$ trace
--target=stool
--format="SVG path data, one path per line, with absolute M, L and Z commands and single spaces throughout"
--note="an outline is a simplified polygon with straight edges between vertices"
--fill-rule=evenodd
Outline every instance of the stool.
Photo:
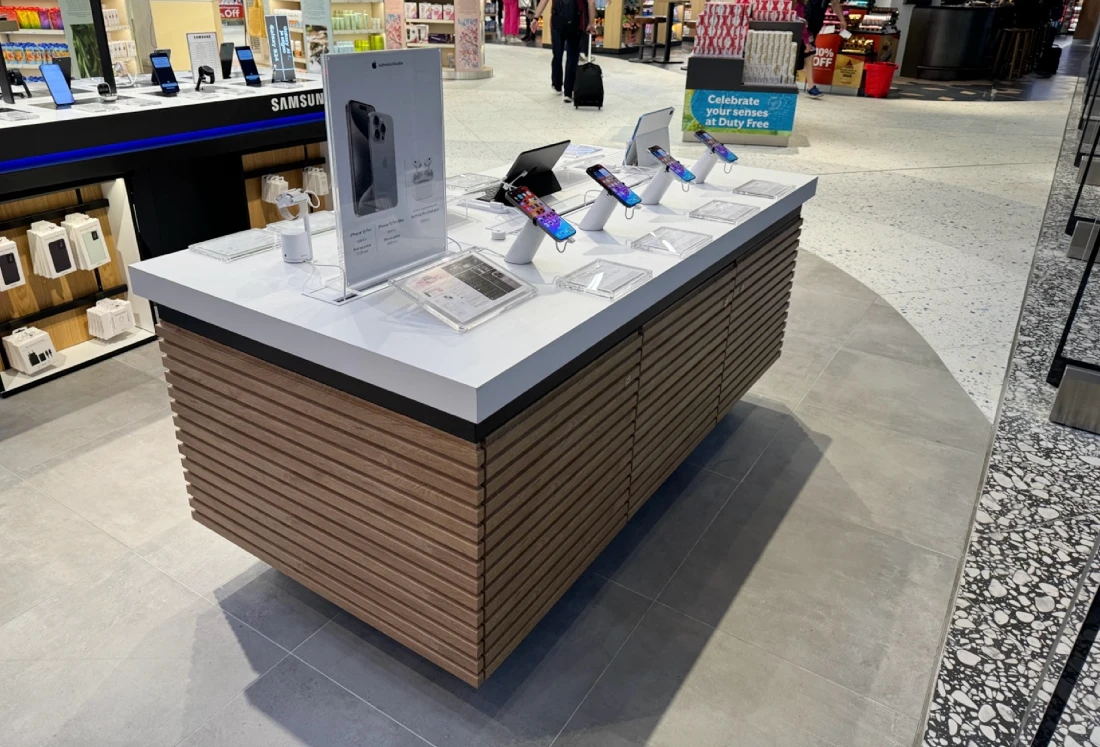
M 1001 79 L 1015 80 L 1031 70 L 1031 53 L 1034 41 L 1034 30 L 1019 28 L 1002 29 L 994 66 L 994 77 Z
M 658 44 L 656 29 L 656 25 L 665 21 L 665 17 L 661 16 L 638 16 L 633 20 L 640 25 L 638 30 L 640 34 L 638 58 L 633 62 L 640 62 L 651 63 L 656 61 Z M 647 47 L 645 40 L 646 32 L 650 26 L 653 26 L 652 44 L 650 46 L 652 52 L 650 60 L 646 60 L 644 52 Z

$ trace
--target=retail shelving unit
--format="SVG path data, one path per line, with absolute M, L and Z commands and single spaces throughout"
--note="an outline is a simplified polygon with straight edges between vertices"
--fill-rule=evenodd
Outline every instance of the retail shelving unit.
M 65 45 L 64 56 L 70 56 L 72 47 L 65 29 L 46 28 L 19 28 L 0 30 L 0 54 L 4 47 L 26 43 L 41 44 L 55 43 Z M 39 62 L 17 61 L 10 56 L 5 58 L 7 68 L 19 71 L 31 81 L 40 81 Z M 24 4 L 9 0 L 0 0 L 0 18 L 6 15 L 18 25 L 13 8 Z M 57 0 L 43 0 L 30 7 L 57 8 Z
M 332 16 L 330 28 L 335 50 L 344 51 L 334 45 L 349 41 L 355 45 L 354 51 L 365 51 L 385 49 L 385 10 L 383 0 L 330 0 Z M 347 28 L 338 20 L 342 17 L 356 18 L 355 14 L 361 14 L 362 28 Z M 286 2 L 292 0 L 273 0 L 273 2 Z M 377 28 L 373 27 L 377 19 Z M 351 25 L 357 25 L 354 20 Z

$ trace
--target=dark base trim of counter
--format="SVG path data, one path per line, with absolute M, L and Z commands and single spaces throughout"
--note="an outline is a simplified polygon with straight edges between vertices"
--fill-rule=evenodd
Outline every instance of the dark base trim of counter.
M 740 257 L 785 231 L 800 218 L 800 210 L 796 209 L 775 223 L 748 243 L 731 252 L 725 259 L 621 326 L 598 343 L 545 377 L 529 389 L 480 423 L 475 423 L 376 386 L 164 306 L 157 306 L 160 319 L 244 353 L 385 408 L 462 439 L 476 443 L 484 441 L 489 435 L 624 340 L 641 326 L 691 293 L 727 268 Z

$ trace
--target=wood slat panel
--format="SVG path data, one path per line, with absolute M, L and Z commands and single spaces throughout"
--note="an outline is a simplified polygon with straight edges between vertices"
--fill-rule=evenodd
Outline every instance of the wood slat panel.
M 208 357 L 221 352 L 226 362 L 236 358 L 238 363 L 225 363 L 232 367 L 333 411 L 345 412 L 363 425 L 402 442 L 399 448 L 411 454 L 421 447 L 460 464 L 478 468 L 484 463 L 484 451 L 478 444 L 474 444 L 308 378 L 228 347 L 170 324 L 161 322 L 157 326 L 165 352 L 174 345 L 201 352 Z
M 211 348 L 196 350 L 188 340 L 183 344 L 169 343 L 172 357 L 203 377 L 189 376 L 224 395 L 235 398 L 271 417 L 289 421 L 292 417 L 294 426 L 330 443 L 346 443 L 355 455 L 375 464 L 380 472 L 392 472 L 402 478 L 416 480 L 443 491 L 451 497 L 475 506 L 482 502 L 481 469 L 458 464 L 417 444 L 410 444 L 361 423 L 348 413 L 320 405 L 298 396 L 256 376 L 256 371 L 243 370 L 240 360 Z
M 369 601 L 356 592 L 335 581 L 278 547 L 261 544 L 247 528 L 236 525 L 213 510 L 204 508 L 192 514 L 195 520 L 246 550 L 278 570 L 363 620 L 388 636 L 475 687 L 482 683 L 482 659 L 462 658 L 456 661 L 444 655 L 423 640 L 394 625 L 384 616 L 376 613 Z
M 318 514 L 304 510 L 288 511 L 283 508 L 284 503 L 273 494 L 263 494 L 241 477 L 224 468 L 218 473 L 194 462 L 185 461 L 186 480 L 211 496 L 226 495 L 235 509 L 274 531 L 292 538 L 296 542 L 337 563 L 344 563 L 346 570 L 365 584 L 423 613 L 450 616 L 456 623 L 469 626 L 472 634 L 481 623 L 481 595 L 469 595 L 463 604 L 420 581 L 416 572 L 409 573 L 377 559 L 357 535 Z
M 279 455 L 298 472 L 310 471 L 338 492 L 345 492 L 349 485 L 374 498 L 371 506 L 382 513 L 385 507 L 404 516 L 418 517 L 419 530 L 460 551 L 466 549 L 475 554 L 480 537 L 479 516 L 465 518 L 455 516 L 413 496 L 372 480 L 369 475 L 349 468 L 318 452 L 305 449 L 291 437 L 285 437 L 256 424 L 240 409 L 221 409 L 217 396 L 178 374 L 174 362 L 169 359 L 169 370 L 165 377 L 171 388 L 170 395 L 175 403 L 191 410 L 186 419 L 241 445 L 254 453 L 277 459 Z

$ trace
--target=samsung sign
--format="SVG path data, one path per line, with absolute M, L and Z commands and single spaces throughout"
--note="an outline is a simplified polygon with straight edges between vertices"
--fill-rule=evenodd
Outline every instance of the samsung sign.
M 307 109 L 324 106 L 324 97 L 322 92 L 312 92 L 310 93 L 292 94 L 280 96 L 272 97 L 270 101 L 272 112 L 279 112 L 291 110 Z

